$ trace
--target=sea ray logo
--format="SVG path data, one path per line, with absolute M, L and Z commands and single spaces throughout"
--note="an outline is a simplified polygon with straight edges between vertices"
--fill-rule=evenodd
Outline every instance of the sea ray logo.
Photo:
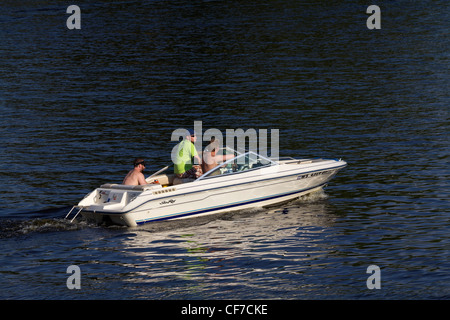
M 169 200 L 165 200 L 159 203 L 161 205 L 168 204 L 172 204 L 176 202 L 176 201 L 175 199 L 171 199 Z

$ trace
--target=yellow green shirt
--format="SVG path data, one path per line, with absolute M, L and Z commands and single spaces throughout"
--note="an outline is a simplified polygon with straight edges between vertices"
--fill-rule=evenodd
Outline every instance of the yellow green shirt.
M 177 174 L 181 174 L 187 171 L 192 168 L 192 162 L 193 162 L 192 158 L 198 154 L 193 143 L 185 138 L 184 140 L 179 143 L 175 159 L 174 166 L 174 172 Z

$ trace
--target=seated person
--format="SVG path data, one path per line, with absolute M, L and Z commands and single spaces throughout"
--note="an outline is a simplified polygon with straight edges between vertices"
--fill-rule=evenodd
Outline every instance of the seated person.
M 202 167 L 204 173 L 205 173 L 212 169 L 216 167 L 219 163 L 227 161 L 229 159 L 234 158 L 234 155 L 230 154 L 222 155 L 218 155 L 217 152 L 220 148 L 219 143 L 220 142 L 213 137 L 211 140 L 210 144 L 204 149 Z
M 142 158 L 136 158 L 133 163 L 134 167 L 134 169 L 130 170 L 124 179 L 122 183 L 124 185 L 133 185 L 135 186 L 140 185 L 144 185 L 148 184 L 146 180 L 145 179 L 143 172 L 145 169 L 145 160 Z
M 197 160 L 199 164 L 201 164 L 201 160 L 195 148 L 194 143 L 197 138 L 193 130 L 189 130 L 189 135 L 182 141 L 177 146 L 174 164 L 174 171 L 176 178 L 181 179 L 198 179 L 203 173 L 200 165 L 192 166 L 193 158 Z

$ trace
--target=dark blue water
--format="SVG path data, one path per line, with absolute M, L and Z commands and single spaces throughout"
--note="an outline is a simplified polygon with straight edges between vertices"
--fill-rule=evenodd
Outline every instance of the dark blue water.
M 450 299 L 449 112 L 449 4 L 445 1 L 380 1 L 381 30 L 367 30 L 367 1 L 160 1 L 74 1 L 81 9 L 81 30 L 67 29 L 67 1 L 33 1 L 3 1 L 0 20 L 0 299 Z M 202 121 L 203 129 L 280 129 L 280 156 L 344 158 L 349 164 L 324 191 L 277 207 L 175 222 L 156 223 L 133 229 L 92 225 L 82 221 L 71 224 L 61 218 L 89 191 L 105 182 L 121 182 L 135 156 L 148 158 L 150 172 L 170 163 L 171 132 L 178 128 L 192 128 L 195 121 Z M 68 266 L 77 264 L 81 271 L 81 289 L 69 290 L 66 285 Z M 367 289 L 368 266 L 377 265 L 381 271 L 381 289 Z

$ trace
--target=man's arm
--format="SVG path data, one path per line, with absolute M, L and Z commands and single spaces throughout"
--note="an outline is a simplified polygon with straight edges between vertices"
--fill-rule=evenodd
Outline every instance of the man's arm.
M 144 175 L 141 172 L 138 176 L 138 185 L 144 185 L 148 184 L 145 179 Z
M 194 156 L 194 157 L 197 161 L 197 162 L 200 166 L 202 163 L 202 162 L 201 158 L 197 155 Z M 195 165 L 195 160 L 194 163 Z

